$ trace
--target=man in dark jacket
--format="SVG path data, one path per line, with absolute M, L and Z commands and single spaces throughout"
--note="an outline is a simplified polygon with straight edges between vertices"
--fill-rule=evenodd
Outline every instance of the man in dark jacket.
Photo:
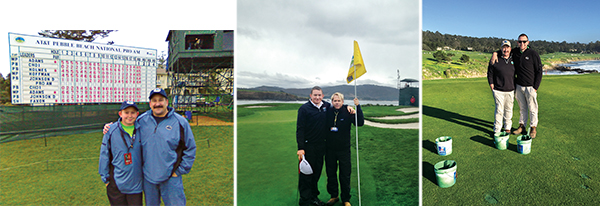
M 502 130 L 504 121 L 504 131 L 510 133 L 512 122 L 512 116 L 514 97 L 514 91 L 515 87 L 514 83 L 515 69 L 513 63 L 511 52 L 511 45 L 509 40 L 503 40 L 501 47 L 502 54 L 498 62 L 493 64 L 489 64 L 487 73 L 488 83 L 493 94 L 495 102 L 495 112 L 494 133 L 500 133 Z
M 351 125 L 356 123 L 355 115 L 351 114 L 347 111 L 347 105 L 344 105 L 344 98 L 343 94 L 336 92 L 331 96 L 331 100 L 333 107 L 327 111 L 327 127 L 329 132 L 326 136 L 326 153 L 325 157 L 327 178 L 327 188 L 328 192 L 331 196 L 331 198 L 327 203 L 327 205 L 332 205 L 339 201 L 339 195 L 337 174 L 338 168 L 338 160 L 339 162 L 339 184 L 341 188 L 341 198 L 344 206 L 350 206 L 350 187 L 351 165 L 351 140 Z M 362 126 L 364 123 L 364 118 L 358 99 L 354 98 L 354 103 L 357 107 L 356 112 L 357 110 L 358 126 Z
M 301 106 L 298 111 L 296 136 L 298 148 L 297 154 L 300 161 L 304 156 L 312 168 L 313 174 L 308 175 L 301 173 L 299 175 L 299 186 L 300 198 L 299 205 L 325 205 L 318 198 L 319 193 L 317 184 L 321 174 L 323 163 L 323 157 L 325 154 L 326 113 L 331 104 L 322 101 L 323 97 L 323 93 L 320 87 L 316 86 L 312 88 L 309 101 Z

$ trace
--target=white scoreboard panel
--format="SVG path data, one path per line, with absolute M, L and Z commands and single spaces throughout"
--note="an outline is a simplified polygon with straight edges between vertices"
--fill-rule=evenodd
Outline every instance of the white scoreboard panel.
M 156 49 L 151 49 L 100 44 L 94 43 L 9 33 L 9 49 L 10 59 L 12 104 L 108 103 L 121 102 L 125 100 L 139 102 L 148 102 L 148 95 L 156 86 Z

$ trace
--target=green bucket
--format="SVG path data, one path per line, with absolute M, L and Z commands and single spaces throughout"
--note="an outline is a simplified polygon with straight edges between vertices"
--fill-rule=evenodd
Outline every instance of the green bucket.
M 509 133 L 507 133 L 503 131 L 504 132 L 495 133 L 494 136 L 494 142 L 495 144 L 497 149 L 502 150 L 506 150 L 508 147 L 509 141 L 508 143 L 509 137 Z
M 456 182 L 456 173 L 457 165 L 455 161 L 453 160 L 447 160 L 436 163 L 434 166 L 434 168 L 438 185 L 442 188 L 447 188 L 453 186 Z
M 521 135 L 517 137 L 518 151 L 521 154 L 528 154 L 531 152 L 531 148 L 532 138 L 528 135 Z

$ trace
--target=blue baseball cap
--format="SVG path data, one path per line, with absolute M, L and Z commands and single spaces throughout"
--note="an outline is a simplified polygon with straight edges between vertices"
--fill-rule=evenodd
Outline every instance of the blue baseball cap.
M 149 96 L 149 99 L 151 99 L 154 94 L 159 94 L 165 97 L 166 98 L 168 98 L 165 91 L 164 90 L 160 88 L 155 88 L 157 89 L 152 90 Z
M 130 101 L 124 101 L 121 106 L 120 110 L 123 110 L 129 107 L 133 107 L 137 110 L 139 111 L 139 110 L 136 104 L 134 103 L 136 102 Z

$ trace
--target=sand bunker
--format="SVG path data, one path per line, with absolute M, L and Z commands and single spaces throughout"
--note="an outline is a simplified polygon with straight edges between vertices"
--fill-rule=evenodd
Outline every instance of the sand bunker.
M 409 107 L 407 108 L 403 108 L 395 110 L 397 111 L 401 111 L 405 113 L 416 112 L 420 111 L 419 110 L 419 108 L 417 107 Z
M 388 124 L 373 122 L 366 120 L 365 121 L 365 125 L 381 128 L 398 129 L 419 129 L 419 122 L 402 124 Z
M 245 107 L 243 108 L 260 108 L 273 107 L 271 106 L 247 106 Z
M 419 113 L 417 113 L 415 114 L 408 115 L 394 116 L 377 117 L 370 117 L 373 119 L 390 120 L 397 119 L 404 119 L 419 118 Z

